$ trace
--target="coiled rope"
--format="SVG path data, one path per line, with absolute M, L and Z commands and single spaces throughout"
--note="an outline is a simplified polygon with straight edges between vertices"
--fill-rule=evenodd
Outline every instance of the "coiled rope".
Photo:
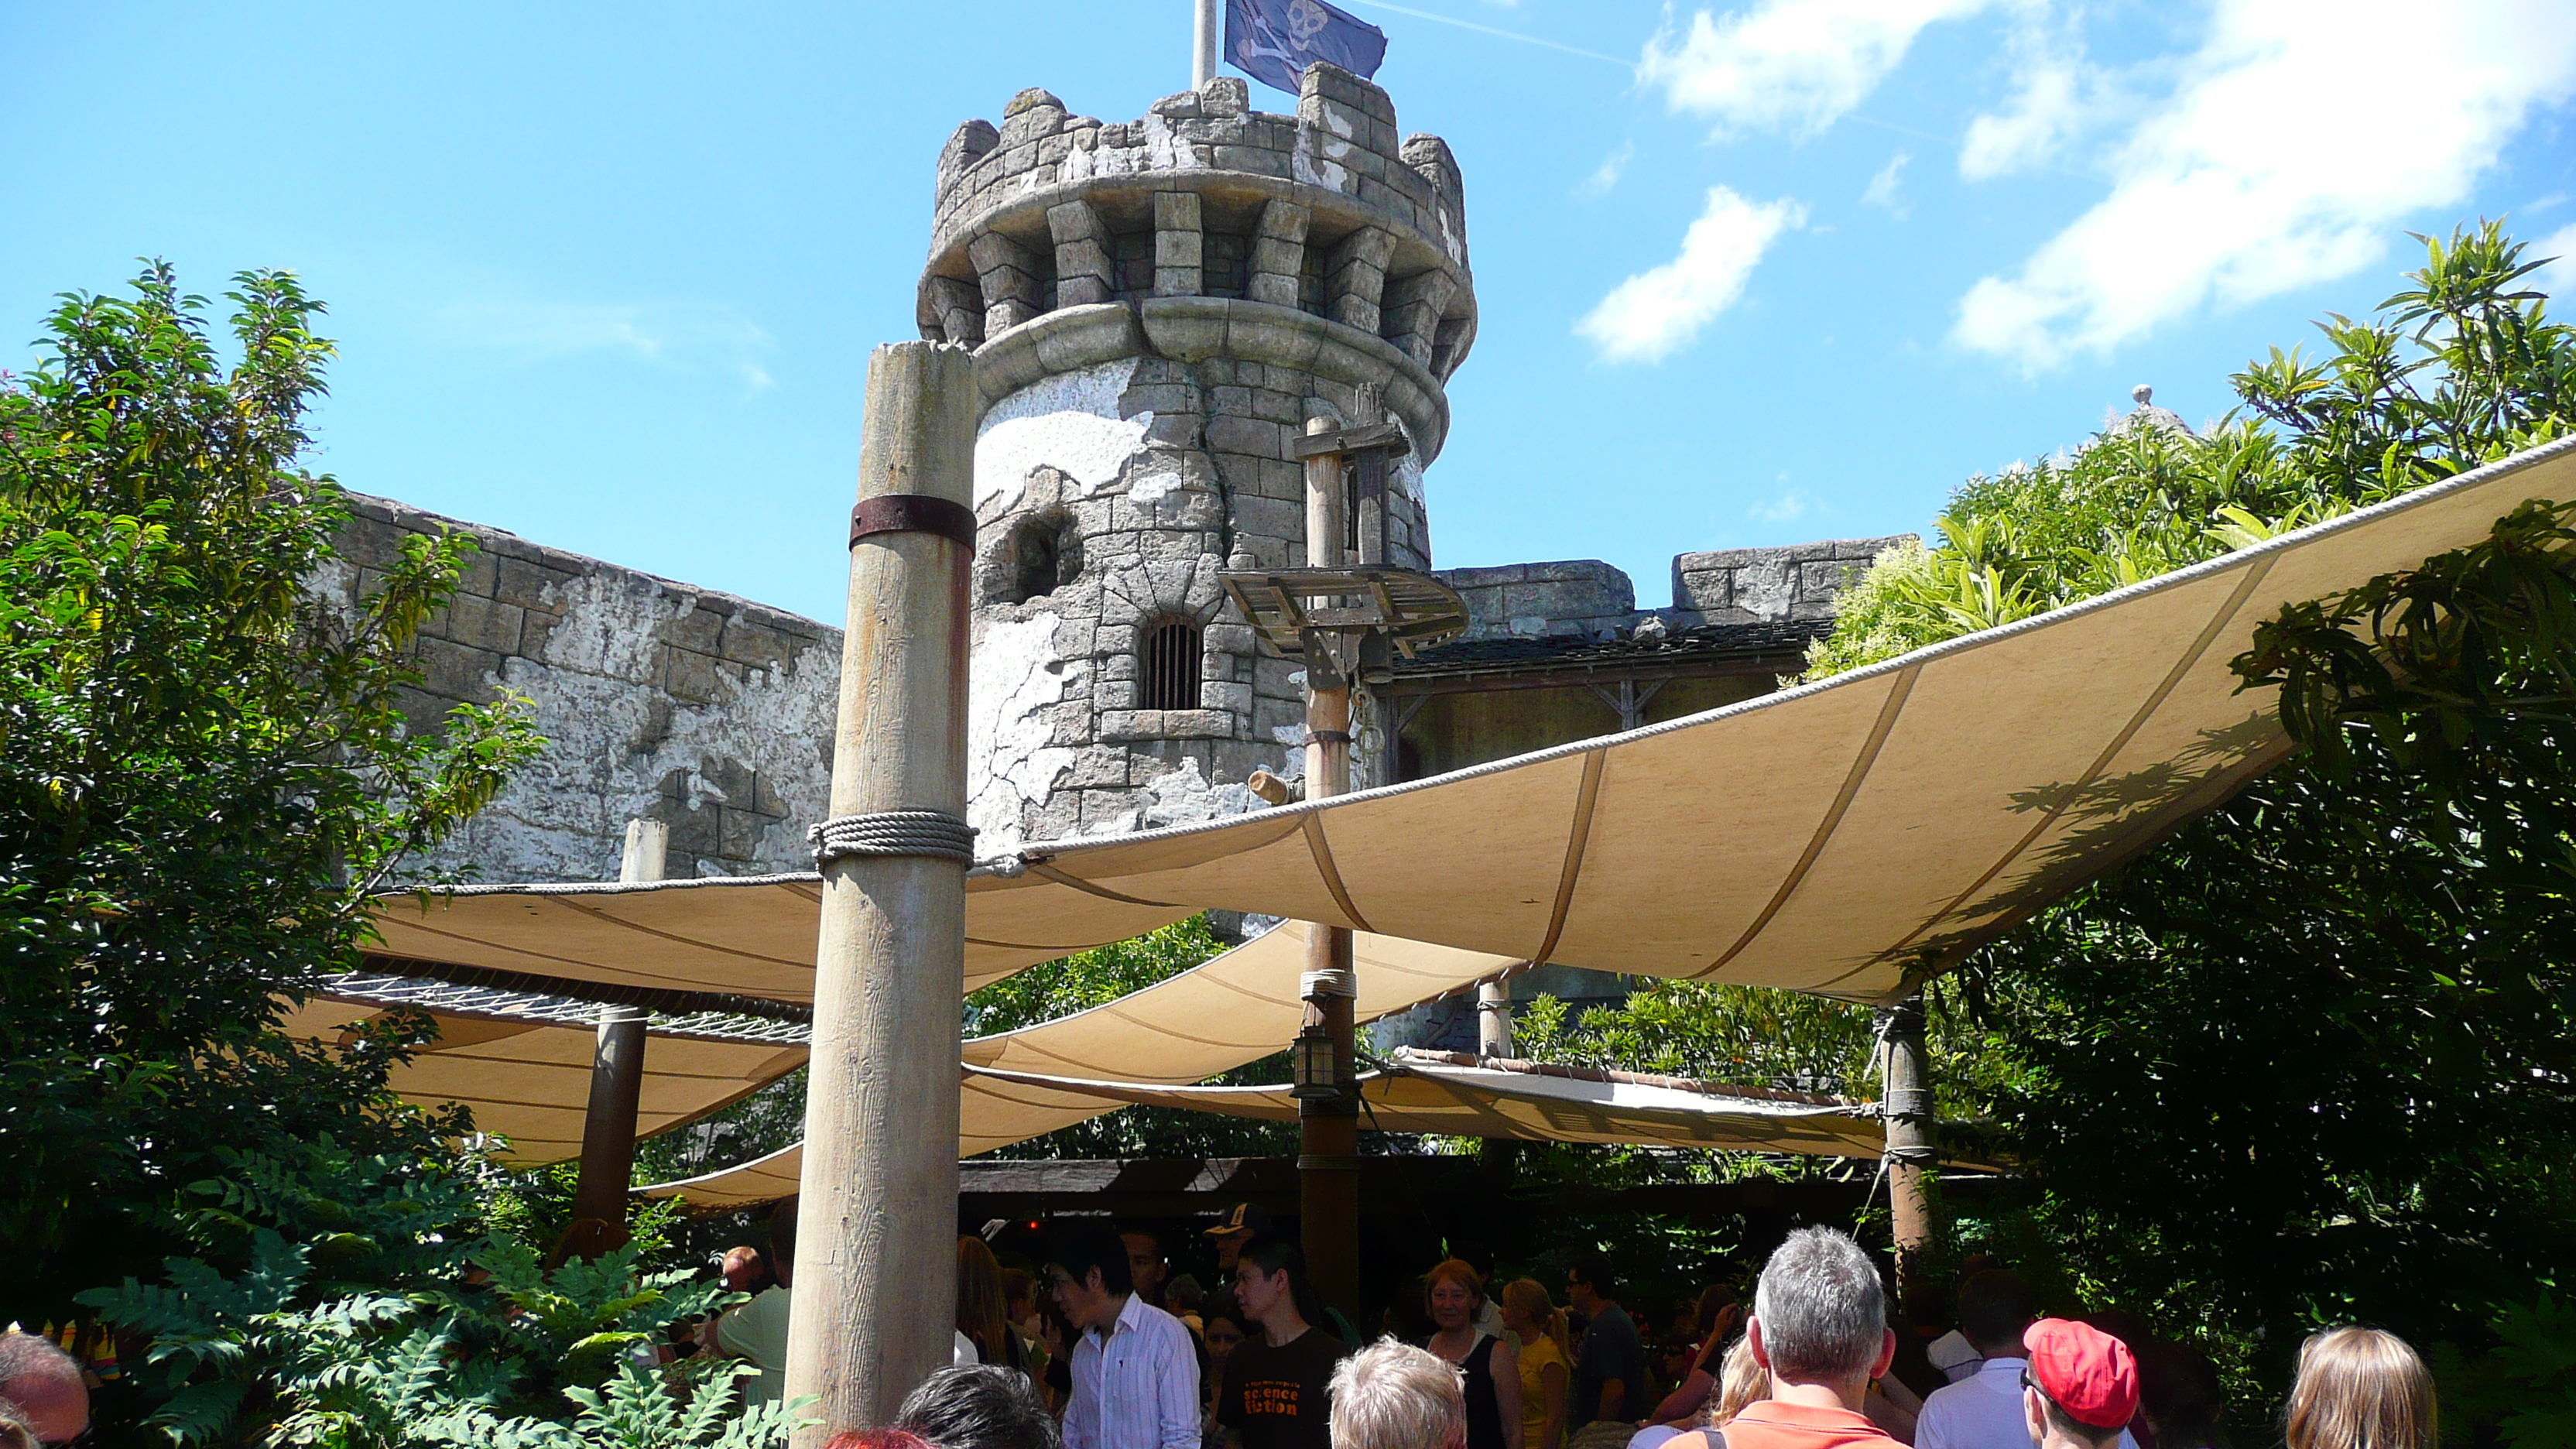
M 902 810 L 833 817 L 809 828 L 808 837 L 818 871 L 838 859 L 853 857 L 926 856 L 972 863 L 975 831 L 962 818 L 941 811 Z

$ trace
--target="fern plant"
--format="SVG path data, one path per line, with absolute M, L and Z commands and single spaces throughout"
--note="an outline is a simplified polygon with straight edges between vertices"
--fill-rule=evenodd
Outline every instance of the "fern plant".
M 450 1230 L 470 1220 L 471 1190 L 455 1175 L 416 1172 L 414 1164 L 352 1156 L 322 1142 L 293 1164 L 249 1153 L 230 1156 L 228 1176 L 191 1186 L 172 1225 L 211 1256 L 239 1267 L 230 1273 L 197 1256 L 165 1259 L 165 1281 L 95 1290 L 80 1296 L 107 1324 L 150 1341 L 128 1374 L 159 1406 L 147 1421 L 182 1446 L 247 1443 L 393 1449 L 416 1445 L 745 1446 L 777 1443 L 793 1425 L 774 1405 L 741 1413 L 732 1363 L 648 1367 L 667 1326 L 740 1300 L 685 1270 L 643 1271 L 644 1242 L 548 1271 L 529 1245 L 503 1236 L 455 1241 Z

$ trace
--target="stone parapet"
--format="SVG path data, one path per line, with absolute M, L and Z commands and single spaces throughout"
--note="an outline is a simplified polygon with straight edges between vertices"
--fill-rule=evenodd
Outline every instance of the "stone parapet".
M 1436 575 L 1459 592 L 1469 609 L 1468 640 L 1509 637 L 1597 637 L 1632 627 L 1638 617 L 1631 578 L 1623 571 L 1596 559 L 1443 570 Z
M 1045 90 L 1021 91 L 998 126 L 979 120 L 962 125 L 940 154 L 930 259 L 919 289 L 918 321 L 924 337 L 978 345 L 1055 309 L 1191 295 L 1230 298 L 1307 311 L 1391 343 L 1439 380 L 1451 375 L 1472 346 L 1476 320 L 1458 164 L 1443 140 L 1423 134 L 1400 141 L 1386 92 L 1353 74 L 1320 63 L 1308 69 L 1295 117 L 1253 112 L 1243 80 L 1228 76 L 1158 102 L 1142 120 L 1121 124 L 1073 115 Z
M 1783 547 L 1738 549 L 1680 554 L 1672 560 L 1673 608 L 1698 613 L 1712 623 L 1831 618 L 1836 597 L 1884 550 L 1914 539 L 1912 534 L 1869 539 L 1833 540 Z

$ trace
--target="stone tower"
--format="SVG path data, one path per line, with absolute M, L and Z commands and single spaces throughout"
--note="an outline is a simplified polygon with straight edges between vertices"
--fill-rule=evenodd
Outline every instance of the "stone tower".
M 1386 92 L 1344 70 L 1311 66 L 1293 117 L 1251 111 L 1245 81 L 1226 76 L 1156 103 L 1143 119 L 1118 125 L 1073 115 L 1044 90 L 1021 91 L 996 127 L 979 119 L 959 127 L 939 157 L 933 237 L 917 303 L 924 336 L 974 346 L 983 408 L 976 459 L 977 549 L 969 812 L 985 852 L 1023 841 L 1193 821 L 1246 808 L 1254 769 L 1293 778 L 1301 772 L 1302 678 L 1292 662 L 1258 656 L 1252 628 L 1229 608 L 1218 571 L 1304 564 L 1305 481 L 1290 446 L 1309 421 L 1398 424 L 1411 446 L 1387 487 L 1387 563 L 1429 568 L 1421 469 L 1439 455 L 1449 419 L 1444 384 L 1471 347 L 1476 327 L 1458 166 L 1437 136 L 1399 137 Z

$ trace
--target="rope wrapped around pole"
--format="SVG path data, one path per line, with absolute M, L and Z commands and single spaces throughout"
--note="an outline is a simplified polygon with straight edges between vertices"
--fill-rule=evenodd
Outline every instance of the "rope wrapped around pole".
M 923 856 L 953 859 L 972 864 L 975 830 L 954 814 L 929 810 L 899 810 L 833 817 L 809 828 L 808 837 L 818 871 L 838 859 L 859 856 Z

